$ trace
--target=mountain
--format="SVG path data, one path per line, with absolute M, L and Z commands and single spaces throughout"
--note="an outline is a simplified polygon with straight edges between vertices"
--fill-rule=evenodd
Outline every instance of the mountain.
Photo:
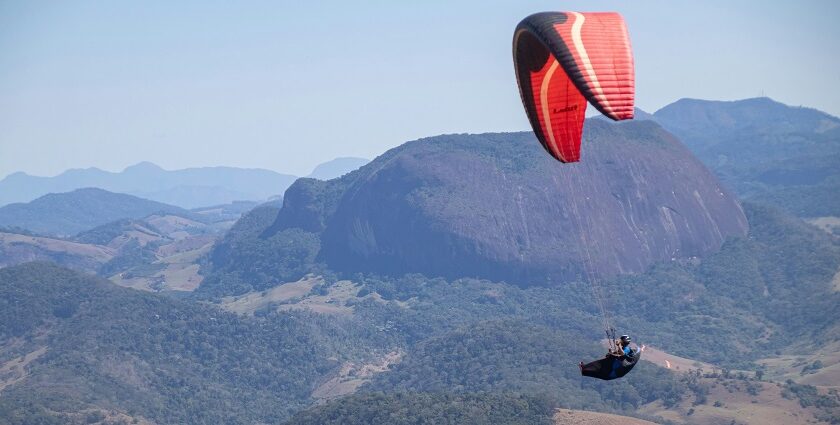
M 126 193 L 186 208 L 203 207 L 228 203 L 241 200 L 260 201 L 282 193 L 297 177 L 262 169 L 247 169 L 228 167 L 204 167 L 168 171 L 148 162 L 142 162 L 115 173 L 94 168 L 69 170 L 55 177 L 45 177 L 31 176 L 21 172 L 12 174 L 0 181 L 0 205 L 16 202 L 27 202 L 48 193 L 65 192 L 88 187 L 95 187 L 114 192 Z
M 308 270 L 401 274 L 414 273 L 451 278 L 470 276 L 525 284 L 550 284 L 643 271 L 656 262 L 698 257 L 715 252 L 728 237 L 745 235 L 748 226 L 739 203 L 681 143 L 651 120 L 617 124 L 595 119 L 586 121 L 584 160 L 576 164 L 561 164 L 546 156 L 530 133 L 441 136 L 410 142 L 391 150 L 360 169 L 334 180 L 299 179 L 286 191 L 282 208 L 265 208 L 245 216 L 214 248 L 204 274 L 210 276 L 203 291 L 232 294 L 299 278 Z
M 322 180 L 328 180 L 339 177 L 359 168 L 371 161 L 365 158 L 349 157 L 341 157 L 318 165 L 307 177 Z
M 679 137 L 697 157 L 713 170 L 727 186 L 735 190 L 740 196 L 770 203 L 802 217 L 840 216 L 840 197 L 834 195 L 840 192 L 840 119 L 815 109 L 789 106 L 765 97 L 735 101 L 711 101 L 691 99 L 682 99 L 659 110 L 654 115 L 655 120 Z
M 530 133 L 439 136 L 406 143 L 327 187 L 345 187 L 324 216 L 318 200 L 302 202 L 311 183 L 300 181 L 289 189 L 275 228 L 300 228 L 315 232 L 324 221 L 321 257 L 333 269 L 401 274 L 411 272 L 450 277 L 471 276 L 507 280 L 526 284 L 573 279 L 590 274 L 601 277 L 641 271 L 655 262 L 702 256 L 716 251 L 727 237 L 746 234 L 747 224 L 738 202 L 678 140 L 651 121 L 614 124 L 599 120 L 587 120 L 584 135 L 584 157 L 580 163 L 561 164 L 546 156 Z
M 69 236 L 115 220 L 127 218 L 141 218 L 157 213 L 168 213 L 188 217 L 194 214 L 181 208 L 125 194 L 115 193 L 95 188 L 84 188 L 65 193 L 48 194 L 28 203 L 10 204 L 0 208 L 0 226 L 18 227 L 39 233 L 63 236 Z

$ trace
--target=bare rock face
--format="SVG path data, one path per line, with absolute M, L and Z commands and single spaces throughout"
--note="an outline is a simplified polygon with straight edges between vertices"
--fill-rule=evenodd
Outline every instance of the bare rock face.
M 721 186 L 715 177 L 673 136 L 651 121 L 615 124 L 598 120 L 586 121 L 582 162 L 562 165 L 548 156 L 531 133 L 519 133 L 441 136 L 405 143 L 333 184 L 342 186 L 340 198 L 327 220 L 322 239 L 321 256 L 332 269 L 397 274 L 413 272 L 452 278 L 469 276 L 514 282 L 526 285 L 641 271 L 654 262 L 705 255 L 717 250 L 728 236 L 744 236 L 749 225 L 737 200 Z

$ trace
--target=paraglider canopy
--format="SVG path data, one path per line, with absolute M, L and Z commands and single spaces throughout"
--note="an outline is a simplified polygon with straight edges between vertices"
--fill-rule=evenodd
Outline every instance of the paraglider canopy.
M 633 58 L 626 26 L 622 17 L 616 13 L 543 12 L 526 17 L 516 28 L 513 41 L 513 56 L 517 80 L 525 109 L 536 136 L 547 151 L 561 162 L 575 162 L 580 160 L 580 144 L 587 101 L 601 113 L 614 120 L 633 119 L 635 86 Z

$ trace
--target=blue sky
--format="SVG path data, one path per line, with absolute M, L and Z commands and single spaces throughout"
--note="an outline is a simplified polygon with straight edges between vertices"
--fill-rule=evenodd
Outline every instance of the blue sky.
M 97 167 L 113 171 L 146 159 L 169 169 L 216 165 L 266 168 L 299 175 L 307 175 L 316 164 L 340 156 L 373 157 L 407 140 L 445 133 L 528 130 L 516 87 L 510 53 L 513 28 L 525 15 L 544 10 L 619 11 L 626 17 L 635 54 L 637 78 L 637 106 L 651 112 L 682 97 L 728 100 L 766 95 L 788 104 L 810 106 L 840 116 L 840 2 L 677 1 L 414 1 L 318 2 L 250 1 L 0 1 L 0 177 L 17 171 L 50 176 L 69 168 Z

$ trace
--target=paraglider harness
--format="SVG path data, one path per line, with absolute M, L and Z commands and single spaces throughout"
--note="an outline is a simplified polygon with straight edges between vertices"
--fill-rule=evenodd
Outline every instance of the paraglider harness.
M 580 365 L 582 376 L 592 377 L 604 380 L 610 380 L 620 378 L 630 372 L 639 360 L 641 356 L 641 350 L 634 350 L 630 348 L 632 355 L 628 355 L 625 353 L 621 343 L 616 340 L 615 335 L 615 329 L 610 328 L 605 331 L 607 336 L 609 346 L 608 351 L 604 358 L 585 364 Z M 627 344 L 629 348 L 629 340 Z

